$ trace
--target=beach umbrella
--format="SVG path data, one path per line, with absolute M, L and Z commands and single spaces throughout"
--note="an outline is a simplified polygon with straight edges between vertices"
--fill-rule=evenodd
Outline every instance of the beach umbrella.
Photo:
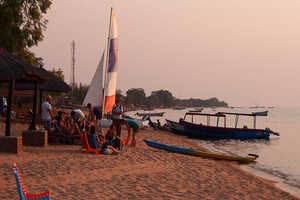
M 34 88 L 33 111 L 33 116 L 31 124 L 29 128 L 31 130 L 35 130 L 36 116 L 37 94 L 39 84 L 43 83 L 47 81 L 51 78 L 51 73 L 29 64 L 24 61 L 18 57 L 11 54 L 5 51 L 4 49 L 0 48 L 0 83 L 9 83 L 7 111 L 6 120 L 6 124 L 5 135 L 10 137 L 10 117 L 12 101 L 13 93 L 16 84 L 32 84 Z

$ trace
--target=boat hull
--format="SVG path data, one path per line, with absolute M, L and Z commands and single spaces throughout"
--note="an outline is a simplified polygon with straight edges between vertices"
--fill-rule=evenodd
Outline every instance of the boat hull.
M 193 138 L 214 139 L 239 139 L 243 140 L 250 139 L 269 139 L 270 135 L 266 130 L 260 129 L 237 128 L 231 128 L 217 127 L 201 125 L 196 124 L 184 121 L 180 122 L 180 123 L 184 128 L 184 130 L 188 136 Z
M 187 132 L 185 132 L 184 127 L 184 126 L 180 124 L 180 123 L 165 119 L 166 121 L 167 126 L 169 131 L 173 132 L 174 133 L 179 135 L 183 135 L 188 136 Z
M 144 139 L 146 140 L 143 141 L 149 146 L 155 148 L 161 149 L 172 152 L 190 155 L 202 157 L 207 158 L 222 160 L 235 161 L 236 161 L 242 164 L 245 164 L 253 162 L 258 156 L 254 157 L 252 157 L 232 156 L 218 153 L 206 152 L 202 151 L 198 151 L 191 149 L 183 147 L 178 146 L 168 145 L 153 141 Z
M 136 113 L 137 116 L 148 116 L 146 115 L 153 116 L 163 116 L 164 114 L 164 112 L 159 112 L 161 113 Z

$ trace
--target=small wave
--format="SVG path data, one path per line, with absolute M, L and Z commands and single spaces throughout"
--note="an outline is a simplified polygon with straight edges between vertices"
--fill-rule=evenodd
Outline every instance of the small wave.
M 284 183 L 290 186 L 300 189 L 300 175 L 299 178 L 297 176 L 286 173 L 282 172 L 282 171 L 275 169 L 265 165 L 259 164 L 255 164 L 257 165 L 251 165 L 252 168 L 256 170 L 258 170 L 273 176 L 278 178 Z

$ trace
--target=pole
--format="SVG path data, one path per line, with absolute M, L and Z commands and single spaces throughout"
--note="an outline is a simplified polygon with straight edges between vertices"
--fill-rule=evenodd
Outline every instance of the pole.
M 7 102 L 7 108 L 6 119 L 6 123 L 5 136 L 9 136 L 11 135 L 10 128 L 11 130 L 11 125 L 10 121 L 11 117 L 11 110 L 12 102 L 13 92 L 15 84 L 15 80 L 11 80 L 10 83 L 9 88 L 9 92 Z
M 111 7 L 110 17 L 109 28 L 108 36 L 107 49 L 106 59 L 105 74 L 104 84 L 103 93 L 102 111 L 102 117 L 104 116 L 104 112 L 105 100 L 105 90 L 107 82 L 107 73 L 109 61 L 110 45 L 110 36 L 111 28 L 112 12 L 113 8 Z
M 37 100 L 38 94 L 37 96 L 38 90 L 38 85 L 37 81 L 34 81 L 34 95 L 33 99 L 34 97 L 33 102 L 33 113 L 31 125 L 30 124 L 29 130 L 36 130 L 36 123 L 37 107 Z

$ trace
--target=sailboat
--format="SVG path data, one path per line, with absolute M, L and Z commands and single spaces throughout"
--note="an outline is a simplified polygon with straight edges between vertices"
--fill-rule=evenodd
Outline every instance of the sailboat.
M 103 78 L 104 60 L 104 55 L 105 51 L 104 49 L 102 56 L 92 80 L 90 86 L 82 104 L 84 106 L 85 106 L 89 103 L 94 106 L 102 106 L 103 102 L 103 83 L 104 79 Z
M 117 44 L 118 35 L 115 15 L 113 10 L 111 7 L 110 21 L 109 28 L 107 49 L 105 69 L 104 68 L 104 51 L 96 71 L 91 82 L 90 87 L 83 101 L 83 105 L 90 103 L 94 106 L 102 107 L 102 111 L 103 115 L 107 113 L 111 112 L 112 109 L 115 103 L 116 90 L 117 72 L 118 51 Z

